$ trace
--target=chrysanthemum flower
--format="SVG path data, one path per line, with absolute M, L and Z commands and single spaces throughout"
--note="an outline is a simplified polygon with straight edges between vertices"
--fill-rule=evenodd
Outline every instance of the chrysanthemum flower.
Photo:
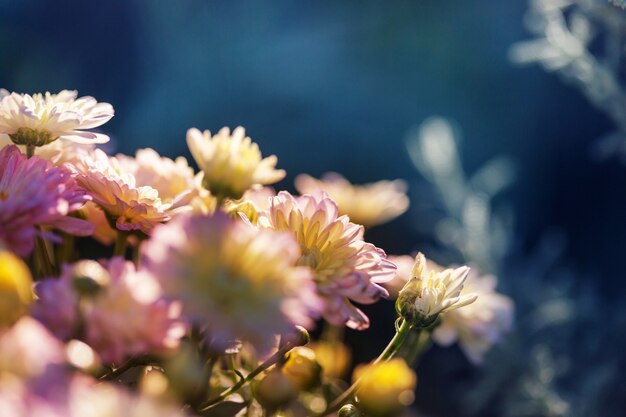
M 462 308 L 451 311 L 441 316 L 441 324 L 434 329 L 433 336 L 434 341 L 443 346 L 448 346 L 457 341 L 463 351 L 472 363 L 477 364 L 481 363 L 484 355 L 492 346 L 500 341 L 505 333 L 511 330 L 513 319 L 513 302 L 510 298 L 495 291 L 497 280 L 495 276 L 488 275 L 481 277 L 470 272 L 460 295 L 473 294 L 478 296 L 475 302 Z
M 171 201 L 165 202 L 160 198 L 158 190 L 150 186 L 140 186 L 132 172 L 127 172 L 117 158 L 107 156 L 103 151 L 96 149 L 73 166 L 77 182 L 91 194 L 94 202 L 98 204 L 105 212 L 110 220 L 114 222 L 117 229 L 127 231 L 140 231 L 149 235 L 155 225 L 170 220 L 172 216 L 179 212 L 187 209 L 189 193 L 183 193 Z
M 387 260 L 384 251 L 363 240 L 364 227 L 351 223 L 347 216 L 338 216 L 338 206 L 323 192 L 295 197 L 283 191 L 271 200 L 270 210 L 262 212 L 258 222 L 261 227 L 292 233 L 300 245 L 302 252 L 297 264 L 309 266 L 314 272 L 318 292 L 325 301 L 324 318 L 334 325 L 345 325 L 357 329 L 366 329 L 370 322 L 363 312 L 353 305 L 351 301 L 364 304 L 374 303 L 382 296 L 387 296 L 387 291 L 378 284 L 393 279 L 395 266 Z
M 131 174 L 135 177 L 137 186 L 149 186 L 154 188 L 159 192 L 159 196 L 164 203 L 187 201 L 193 211 L 208 214 L 213 212 L 217 205 L 216 198 L 202 186 L 202 173 L 195 175 L 193 169 L 184 157 L 179 157 L 174 160 L 161 156 L 154 150 L 147 148 L 136 151 L 135 158 L 120 154 L 116 155 L 123 171 Z
M 420 327 L 426 327 L 434 323 L 440 313 L 465 306 L 475 301 L 477 297 L 473 294 L 460 294 L 470 269 L 465 266 L 454 269 L 446 269 L 442 271 L 434 270 L 429 270 L 425 256 L 420 252 L 416 257 L 411 279 L 400 292 L 396 304 L 396 308 L 399 314 L 415 326 Z
M 26 94 L 10 93 L 5 90 L 0 90 L 0 133 L 8 134 L 15 144 L 38 146 L 42 146 L 60 138 L 81 143 L 108 143 L 109 137 L 103 134 L 91 132 L 86 130 L 101 126 L 113 117 L 114 111 L 111 105 L 107 103 L 99 103 L 92 97 L 85 97 L 77 98 L 77 91 L 64 90 L 56 94 Z
M 276 170 L 277 157 L 273 155 L 269 157 L 263 158 L 257 144 L 245 135 L 244 127 L 238 127 L 231 133 L 229 128 L 225 127 L 212 137 L 210 131 L 206 130 L 202 133 L 198 129 L 192 128 L 187 133 L 187 142 L 190 150 L 195 160 L 204 174 L 203 182 L 204 186 L 217 196 L 239 199 L 245 191 L 253 187 L 274 183 L 285 177 L 285 170 Z
M 42 322 L 54 333 L 63 340 L 74 337 L 84 341 L 98 353 L 104 362 L 118 364 L 125 359 L 133 355 L 166 352 L 176 347 L 184 330 L 177 318 L 179 311 L 175 303 L 168 302 L 162 297 L 160 288 L 156 280 L 144 270 L 135 270 L 133 263 L 117 257 L 109 261 L 105 268 L 94 261 L 82 261 L 70 266 L 65 267 L 60 279 L 49 279 L 39 282 L 35 290 L 39 298 L 34 305 L 33 315 Z
M 245 222 L 232 220 L 225 213 L 217 212 L 211 216 L 180 216 L 167 224 L 156 228 L 151 239 L 144 243 L 142 251 L 147 267 L 158 277 L 166 295 L 182 301 L 183 312 L 194 324 L 206 329 L 213 342 L 222 349 L 237 339 L 249 342 L 264 351 L 275 343 L 273 335 L 292 332 L 295 324 L 310 328 L 319 306 L 309 268 L 294 266 L 300 255 L 299 246 L 289 234 L 257 229 Z
M 317 190 L 323 190 L 337 203 L 340 213 L 348 216 L 352 222 L 369 227 L 388 222 L 405 212 L 409 205 L 409 200 L 406 194 L 407 186 L 403 180 L 385 181 L 380 181 L 373 183 L 361 185 L 353 185 L 341 175 L 336 173 L 327 173 L 319 180 L 305 174 L 296 177 L 295 184 L 299 192 L 303 194 L 311 193 Z
M 72 212 L 81 208 L 90 198 L 76 183 L 67 168 L 54 166 L 49 162 L 36 157 L 28 158 L 13 145 L 0 149 L 0 240 L 11 250 L 21 256 L 27 256 L 33 251 L 34 239 L 38 233 L 37 227 L 51 227 L 74 235 L 83 236 L 90 235 L 93 231 L 93 226 L 84 220 L 68 216 Z M 50 233 L 45 237 L 54 237 Z

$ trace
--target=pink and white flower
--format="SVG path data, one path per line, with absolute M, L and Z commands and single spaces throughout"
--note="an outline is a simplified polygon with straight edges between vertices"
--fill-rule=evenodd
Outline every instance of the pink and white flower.
M 116 256 L 104 268 L 94 261 L 82 261 L 71 266 L 66 266 L 60 278 L 41 281 L 36 288 L 36 292 L 39 297 L 34 306 L 33 315 L 42 322 L 59 337 L 66 340 L 72 337 L 82 340 L 95 350 L 104 362 L 118 364 L 125 359 L 133 355 L 168 352 L 176 347 L 184 329 L 178 319 L 179 309 L 176 304 L 167 301 L 162 297 L 159 283 L 145 270 L 136 270 L 132 263 Z M 92 293 L 80 293 L 82 284 L 88 281 Z
M 339 216 L 337 205 L 323 191 L 296 197 L 284 191 L 273 197 L 268 211 L 260 213 L 258 223 L 262 228 L 291 233 L 300 245 L 302 253 L 297 261 L 298 265 L 309 266 L 314 272 L 317 291 L 325 302 L 323 317 L 334 325 L 344 325 L 357 329 L 366 329 L 369 325 L 369 320 L 363 312 L 350 302 L 370 304 L 389 294 L 380 284 L 394 278 L 395 266 L 387 260 L 384 251 L 363 240 L 364 227 L 350 222 L 347 216 Z
M 221 211 L 209 216 L 180 216 L 167 224 L 156 228 L 153 235 L 142 248 L 145 264 L 158 278 L 167 295 L 182 302 L 183 312 L 193 323 L 206 330 L 214 343 L 222 349 L 237 339 L 249 342 L 264 351 L 275 343 L 274 334 L 291 333 L 295 324 L 309 328 L 313 326 L 320 305 L 309 268 L 294 265 L 300 256 L 300 247 L 290 234 L 257 229 L 248 223 L 231 219 Z
M 54 228 L 73 235 L 82 236 L 90 235 L 93 231 L 93 225 L 83 220 L 68 215 L 81 208 L 90 198 L 72 177 L 69 169 L 54 166 L 48 161 L 36 157 L 28 158 L 13 145 L 0 149 L 0 241 L 14 252 L 22 256 L 28 256 L 33 250 L 35 237 L 39 234 L 38 228 Z M 45 237 L 54 239 L 54 234 L 44 233 Z

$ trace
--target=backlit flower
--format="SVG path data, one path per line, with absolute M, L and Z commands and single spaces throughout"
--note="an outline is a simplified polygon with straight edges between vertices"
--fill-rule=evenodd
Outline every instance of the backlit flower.
M 77 91 L 64 90 L 55 95 L 48 92 L 44 94 L 37 93 L 32 95 L 26 94 L 10 93 L 5 90 L 0 90 L 0 133 L 8 134 L 15 144 L 42 146 L 60 138 L 81 143 L 108 143 L 109 137 L 103 134 L 86 131 L 99 126 L 105 123 L 113 117 L 114 111 L 111 105 L 107 103 L 99 103 L 92 97 L 85 97 L 77 98 Z
M 235 339 L 246 340 L 262 350 L 271 347 L 274 342 L 273 334 L 292 332 L 295 324 L 311 328 L 319 302 L 316 296 L 309 268 L 294 266 L 300 254 L 299 246 L 289 234 L 257 229 L 245 222 L 232 220 L 225 213 L 217 212 L 211 216 L 180 216 L 166 225 L 157 227 L 151 239 L 144 243 L 142 251 L 147 266 L 158 277 L 167 295 L 182 301 L 184 312 L 192 322 L 206 329 L 213 340 L 219 347 L 225 347 Z
M 209 130 L 202 132 L 192 127 L 187 133 L 187 143 L 194 158 L 204 174 L 203 185 L 217 196 L 239 199 L 245 191 L 251 188 L 274 183 L 285 177 L 285 170 L 276 170 L 277 157 L 273 155 L 269 157 L 263 158 L 257 144 L 245 135 L 244 127 L 238 127 L 231 133 L 229 128 L 225 127 L 212 137 Z
M 491 346 L 501 341 L 503 335 L 511 329 L 513 318 L 513 301 L 508 297 L 496 292 L 495 288 L 497 283 L 496 277 L 489 275 L 481 277 L 475 274 L 470 273 L 461 292 L 461 296 L 468 294 L 474 294 L 478 296 L 475 302 L 462 308 L 451 311 L 441 316 L 441 324 L 434 329 L 433 336 L 434 341 L 441 345 L 448 346 L 457 341 L 463 351 L 472 363 L 477 364 L 481 363 L 484 355 Z
M 369 227 L 387 222 L 397 217 L 406 211 L 409 205 L 409 200 L 406 194 L 407 186 L 403 180 L 385 181 L 380 181 L 373 183 L 361 185 L 353 185 L 341 175 L 336 173 L 327 173 L 319 180 L 305 174 L 296 177 L 295 184 L 299 192 L 303 194 L 311 193 L 317 190 L 324 190 L 337 203 L 340 213 L 348 216 L 352 222 Z
M 86 221 L 67 215 L 81 208 L 90 198 L 76 183 L 67 168 L 54 166 L 49 162 L 37 157 L 28 158 L 13 145 L 0 149 L 0 242 L 4 243 L 9 249 L 21 256 L 28 256 L 33 250 L 34 240 L 38 233 L 37 227 L 49 227 L 80 236 L 90 235 L 93 231 L 93 226 Z M 53 238 L 52 234 L 46 233 L 45 237 Z
M 368 416 L 377 417 L 389 417 L 399 414 L 409 405 L 413 402 L 417 378 L 413 370 L 400 358 L 396 358 L 389 361 L 373 364 L 361 365 L 356 368 L 353 375 L 353 380 L 360 380 L 360 387 L 357 392 L 359 406 Z
M 465 266 L 455 269 L 435 270 L 429 270 L 425 256 L 420 252 L 416 257 L 414 266 L 412 270 L 412 277 L 400 292 L 396 304 L 398 313 L 416 327 L 426 327 L 434 323 L 440 313 L 465 306 L 475 301 L 477 297 L 473 294 L 460 294 L 470 269 Z
M 115 224 L 117 229 L 127 231 L 140 231 L 149 235 L 155 225 L 170 220 L 172 216 L 186 208 L 188 194 L 184 193 L 171 201 L 165 202 L 160 198 L 158 190 L 150 186 L 139 185 L 136 178 L 131 172 L 127 172 L 117 158 L 108 156 L 102 151 L 97 149 L 90 154 L 83 157 L 73 168 L 76 174 L 76 181 L 91 194 L 94 202 L 98 204 Z
M 104 362 L 118 364 L 125 359 L 133 355 L 166 352 L 176 347 L 184 329 L 177 320 L 178 307 L 162 298 L 160 288 L 156 280 L 144 270 L 136 270 L 132 263 L 116 256 L 104 268 L 94 261 L 82 261 L 70 266 L 65 267 L 60 279 L 47 279 L 37 284 L 36 291 L 39 298 L 35 304 L 33 315 L 45 324 L 52 331 L 63 339 L 74 337 L 84 341 L 98 353 Z
M 323 192 L 297 197 L 283 191 L 271 200 L 270 210 L 260 213 L 259 224 L 262 227 L 291 233 L 300 245 L 302 253 L 297 261 L 299 265 L 309 266 L 314 272 L 318 292 L 325 301 L 324 318 L 334 325 L 345 325 L 357 329 L 366 329 L 370 322 L 363 312 L 353 305 L 351 301 L 364 304 L 374 303 L 382 296 L 387 296 L 387 291 L 378 284 L 393 279 L 395 266 L 387 260 L 384 251 L 369 243 L 363 241 L 363 227 L 350 222 L 347 216 L 338 216 L 337 205 Z
M 137 150 L 134 158 L 129 156 L 119 154 L 115 156 L 124 171 L 135 176 L 137 186 L 149 186 L 157 190 L 161 199 L 164 203 L 181 202 L 187 202 L 191 210 L 207 214 L 212 213 L 217 205 L 216 198 L 202 186 L 202 173 L 195 175 L 193 169 L 184 157 L 179 157 L 174 160 L 161 156 L 154 150 L 150 148 Z

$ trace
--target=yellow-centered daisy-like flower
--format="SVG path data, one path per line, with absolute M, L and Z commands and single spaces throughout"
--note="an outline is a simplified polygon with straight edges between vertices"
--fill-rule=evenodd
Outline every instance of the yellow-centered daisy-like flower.
M 405 407 L 413 402 L 417 378 L 413 370 L 400 358 L 396 358 L 389 361 L 375 364 L 360 365 L 354 370 L 353 380 L 360 380 L 360 387 L 357 393 L 359 406 L 368 416 L 377 417 L 390 417 L 401 413 Z
M 10 93 L 2 88 L 0 92 L 0 133 L 8 134 L 16 145 L 42 146 L 60 138 L 80 143 L 108 143 L 109 137 L 103 134 L 91 132 L 86 130 L 100 126 L 112 118 L 114 114 L 113 107 L 107 103 L 99 103 L 92 97 L 85 97 L 77 98 L 77 91 L 64 90 L 56 94 L 49 93 L 32 95 L 26 94 Z
M 263 159 L 257 144 L 245 135 L 244 127 L 238 127 L 231 133 L 230 128 L 224 127 L 216 134 L 212 136 L 209 130 L 202 132 L 192 127 L 187 133 L 187 142 L 190 150 L 195 160 L 204 174 L 203 185 L 213 194 L 222 198 L 239 199 L 248 189 L 274 183 L 285 177 L 285 170 L 276 170 L 277 157 L 273 155 Z
M 301 248 L 302 253 L 297 262 L 301 265 L 309 266 L 314 272 L 318 292 L 325 300 L 324 318 L 334 325 L 344 325 L 361 330 L 368 327 L 369 321 L 363 312 L 351 303 L 371 304 L 387 295 L 387 291 L 378 284 L 393 279 L 395 266 L 387 260 L 384 251 L 363 240 L 364 227 L 352 223 L 347 216 L 339 216 L 337 206 L 324 192 L 319 191 L 313 194 L 296 197 L 284 191 L 272 198 L 269 210 L 259 214 L 258 223 L 260 227 L 289 232 L 295 237 Z
M 338 205 L 340 214 L 346 214 L 352 222 L 369 227 L 387 222 L 397 217 L 406 211 L 409 206 L 409 200 L 406 194 L 407 186 L 405 182 L 401 180 L 388 181 L 384 180 L 369 184 L 357 185 L 352 184 L 338 173 L 327 173 L 319 180 L 305 174 L 296 177 L 295 184 L 299 192 L 303 194 L 311 193 L 318 189 L 326 192 Z
M 395 305 L 398 313 L 416 327 L 427 327 L 434 323 L 440 313 L 445 311 L 459 308 L 474 302 L 478 296 L 471 294 L 460 294 L 470 269 L 466 266 L 454 269 L 446 269 L 442 271 L 429 270 L 425 256 L 420 252 L 416 257 L 411 279 L 400 292 Z
M 177 213 L 189 209 L 187 205 L 190 193 L 182 193 L 177 197 L 169 201 L 164 202 L 161 198 L 157 189 L 146 185 L 139 185 L 136 178 L 132 173 L 127 171 L 117 158 L 107 156 L 101 149 L 97 149 L 79 160 L 81 161 L 70 167 L 74 170 L 76 181 L 93 196 L 93 201 L 100 206 L 108 218 L 118 230 L 129 231 L 140 231 L 146 234 L 150 234 L 155 225 L 168 221 Z
M 276 233 L 269 230 L 259 230 L 247 222 L 233 220 L 220 210 L 212 215 L 182 215 L 167 224 L 156 228 L 154 234 L 142 247 L 144 263 L 158 278 L 167 296 L 181 301 L 184 315 L 193 323 L 206 330 L 212 342 L 220 348 L 226 348 L 236 339 L 249 342 L 264 352 L 275 344 L 275 334 L 292 333 L 295 325 L 300 325 L 310 328 L 319 315 L 320 301 L 316 294 L 311 272 L 308 268 L 295 265 L 300 253 L 300 248 L 292 236 L 286 233 Z

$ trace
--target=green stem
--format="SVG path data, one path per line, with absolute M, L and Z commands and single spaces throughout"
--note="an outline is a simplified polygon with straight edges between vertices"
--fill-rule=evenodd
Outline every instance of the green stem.
M 36 147 L 35 145 L 27 144 L 26 147 L 26 152 L 27 158 L 29 158 L 35 155 L 35 151 Z
M 50 259 L 46 245 L 44 239 L 38 236 L 35 241 L 35 256 L 40 269 L 40 271 L 43 277 L 51 277 L 55 275 L 52 263 Z
M 387 346 L 381 353 L 371 364 L 376 364 L 391 359 L 401 347 L 405 340 L 412 330 L 412 326 L 408 321 L 404 320 L 397 330 L 396 333 Z M 360 378 L 338 397 L 321 413 L 317 416 L 324 416 L 338 410 L 344 403 L 358 391 L 362 382 L 362 378 Z
M 99 377 L 100 380 L 112 380 L 120 376 L 129 370 L 136 366 L 143 366 L 151 363 L 144 357 L 140 358 L 131 358 L 120 366 L 116 368 L 112 368 L 109 372 Z
M 235 384 L 221 393 L 220 395 L 212 399 L 206 401 L 201 407 L 200 412 L 205 411 L 211 406 L 223 400 L 237 391 L 242 387 L 253 380 L 259 374 L 282 359 L 286 353 L 290 351 L 295 345 L 291 343 L 288 343 L 282 347 L 273 355 L 251 372 L 244 378 L 240 380 Z
M 128 232 L 118 230 L 117 233 L 117 237 L 115 243 L 114 252 L 113 256 L 125 256 L 128 237 Z

